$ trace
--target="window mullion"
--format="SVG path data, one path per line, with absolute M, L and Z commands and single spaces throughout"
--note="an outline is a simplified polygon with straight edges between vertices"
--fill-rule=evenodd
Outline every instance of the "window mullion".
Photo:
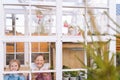
M 61 40 L 62 36 L 62 0 L 56 0 L 56 5 L 57 3 L 56 10 L 56 15 L 57 23 L 56 21 L 57 25 L 57 30 L 56 31 L 57 35 L 56 48 L 56 80 L 62 80 L 62 44 Z

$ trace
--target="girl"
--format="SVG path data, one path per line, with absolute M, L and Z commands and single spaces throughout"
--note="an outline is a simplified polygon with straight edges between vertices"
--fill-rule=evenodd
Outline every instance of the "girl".
M 45 58 L 43 54 L 40 54 L 36 56 L 34 60 L 34 63 L 32 63 L 32 70 L 48 70 L 49 68 L 49 64 L 47 63 L 45 63 Z
M 4 76 L 4 80 L 25 80 L 25 77 L 21 74 L 7 74 Z M 11 60 L 9 63 L 9 67 L 10 71 L 19 71 L 20 67 L 20 61 L 18 60 Z
M 36 56 L 33 64 L 32 65 L 32 70 L 39 70 L 37 71 L 42 70 L 48 70 L 49 69 L 49 65 L 47 64 L 45 64 L 45 58 L 43 54 L 38 55 Z M 52 80 L 51 75 L 52 74 L 45 72 L 47 73 L 37 73 L 37 75 L 35 79 L 36 80 Z

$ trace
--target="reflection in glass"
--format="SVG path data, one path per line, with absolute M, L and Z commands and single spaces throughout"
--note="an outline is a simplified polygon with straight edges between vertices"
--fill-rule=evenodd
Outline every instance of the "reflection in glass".
M 6 57 L 6 65 L 9 65 L 9 61 L 13 59 L 17 59 L 21 61 L 19 62 L 22 64 L 24 64 L 24 54 L 16 54 L 16 58 L 14 54 L 7 54 Z
M 32 35 L 36 36 L 40 35 L 38 36 L 42 35 L 46 36 L 49 35 L 54 34 L 55 30 L 54 27 L 55 29 L 56 25 L 55 15 L 54 12 L 55 14 L 55 9 L 53 8 L 46 8 L 48 7 L 44 8 L 37 8 L 36 6 L 32 6 L 33 10 L 32 11 L 33 15 L 32 13 L 32 22 L 31 31 Z M 54 32 L 53 30 L 54 29 Z
M 92 34 L 96 34 L 96 32 L 94 31 L 96 31 L 94 27 L 92 25 L 90 20 L 92 19 L 89 17 L 94 16 L 94 21 L 95 19 L 96 26 L 98 30 L 101 34 L 107 34 L 109 30 L 107 26 L 108 24 L 108 19 L 106 15 L 104 14 L 105 10 L 107 13 L 107 10 L 105 9 L 92 9 L 91 12 L 92 10 L 92 15 L 86 17 L 86 21 L 88 25 L 87 28 L 88 26 L 88 36 L 89 34 L 89 30 Z M 89 15 L 89 14 L 88 13 L 88 15 Z
M 84 49 L 82 45 L 83 44 L 78 43 L 66 42 L 64 42 L 63 45 L 64 46 L 63 49 L 63 60 L 62 58 L 63 64 L 63 68 L 66 69 L 68 68 L 69 69 L 75 68 L 73 69 L 78 68 L 82 68 L 83 66 L 83 64 L 82 65 L 78 59 L 79 58 L 82 62 L 83 61 L 84 64 L 84 58 L 85 60 L 84 56 L 85 58 L 84 54 L 85 56 L 84 51 Z M 77 59 L 76 56 L 79 57 Z M 79 64 L 79 65 L 78 66 L 78 64 Z
M 55 60 L 56 58 L 55 58 L 55 55 L 56 53 L 55 53 L 55 50 L 53 50 L 53 46 L 56 47 L 54 46 L 55 45 L 55 43 L 49 43 L 49 42 L 33 42 L 31 43 L 32 46 L 31 47 L 32 49 L 31 50 L 32 50 L 31 60 L 32 60 L 31 63 L 32 63 L 32 66 L 34 68 L 35 67 L 36 68 L 37 65 L 35 64 L 35 61 L 37 57 L 41 56 L 42 55 L 44 58 L 42 58 L 42 59 L 44 59 L 44 63 L 45 63 L 45 65 L 48 69 L 54 69 L 55 68 Z M 39 58 L 38 58 L 39 59 Z M 41 58 L 40 59 L 41 59 Z M 47 66 L 48 66 L 48 67 Z
M 84 15 L 85 13 L 84 8 L 79 8 L 81 9 L 75 8 L 63 8 L 63 13 L 64 11 L 62 18 L 63 25 L 62 32 L 64 35 L 68 35 L 71 36 L 69 35 L 76 36 L 81 36 L 81 32 L 84 31 L 85 31 Z
M 5 56 L 4 60 L 5 58 L 4 62 L 5 60 L 4 64 L 5 62 L 5 70 L 8 70 L 9 61 L 15 59 L 19 60 L 21 64 L 21 65 L 25 65 L 20 67 L 22 68 L 19 70 L 28 70 L 29 68 L 28 67 L 29 62 L 28 64 L 28 57 L 27 59 L 28 54 L 29 53 L 25 54 L 24 49 L 24 43 L 22 42 L 8 42 L 6 43 L 5 43 L 4 47 L 5 45 L 5 54 L 6 52 Z M 27 66 L 25 66 L 26 64 Z M 25 51 L 26 51 L 26 50 L 25 49 Z
M 19 35 L 23 36 L 25 33 L 25 27 L 27 27 L 26 24 L 27 26 L 27 22 L 25 25 L 25 20 L 26 16 L 25 18 L 26 14 L 24 13 L 27 13 L 27 7 L 25 6 L 4 6 L 5 10 L 5 12 L 9 12 L 7 11 L 10 10 L 10 12 L 5 14 L 5 34 L 11 36 L 15 35 Z M 25 9 L 26 7 L 26 11 Z
M 31 43 L 32 47 L 32 52 L 49 52 L 49 43 L 47 42 L 33 42 Z

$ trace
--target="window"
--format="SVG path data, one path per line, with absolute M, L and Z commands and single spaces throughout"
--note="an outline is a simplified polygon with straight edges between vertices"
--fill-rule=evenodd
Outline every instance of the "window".
M 6 53 L 6 56 L 5 54 L 6 58 L 6 65 L 8 65 L 10 60 L 15 59 L 19 59 L 22 65 L 26 64 L 25 63 L 24 57 L 25 59 L 24 54 L 25 56 L 24 47 L 24 43 L 22 42 L 8 42 L 10 43 L 5 43 L 6 51 L 5 49 Z
M 90 18 L 88 13 L 87 12 L 87 3 L 93 10 L 92 16 L 95 16 L 95 21 L 96 21 L 101 34 L 109 33 L 112 30 L 106 27 L 109 22 L 109 21 L 105 15 L 104 16 L 104 11 L 110 12 L 110 16 L 114 16 L 114 12 L 113 14 L 111 8 L 112 7 L 108 0 L 103 1 L 99 0 L 98 1 L 92 0 L 86 0 L 89 1 L 84 3 L 82 0 L 75 0 L 77 1 L 71 0 L 24 0 L 13 0 L 12 2 L 9 0 L 4 0 L 0 5 L 1 6 L 2 5 L 3 7 L 0 7 L 1 13 L 5 15 L 0 15 L 0 16 L 2 20 L 0 22 L 4 21 L 4 22 L 0 24 L 2 25 L 0 34 L 2 38 L 0 41 L 4 45 L 1 44 L 1 53 L 5 53 L 4 54 L 4 59 L 2 55 L 0 56 L 3 62 L 4 66 L 0 65 L 0 69 L 4 69 L 3 73 L 1 74 L 0 75 L 0 80 L 4 80 L 3 76 L 7 74 L 20 73 L 25 73 L 25 79 L 29 78 L 29 80 L 33 80 L 36 78 L 40 78 L 40 74 L 38 77 L 35 73 L 50 73 L 52 80 L 62 80 L 64 77 L 64 73 L 66 72 L 70 72 L 70 74 L 78 72 L 80 72 L 76 74 L 82 75 L 83 78 L 88 78 L 86 77 L 88 76 L 83 74 L 88 71 L 83 67 L 83 65 L 79 63 L 75 56 L 79 56 L 77 57 L 86 64 L 90 65 L 89 58 L 87 58 L 87 55 L 85 50 L 81 44 L 84 43 L 88 45 L 91 41 L 91 39 L 88 32 L 92 32 L 92 37 L 97 41 L 94 29 L 90 23 L 91 18 Z M 32 66 L 36 67 L 40 66 L 35 64 L 33 65 L 31 64 L 35 62 L 35 57 L 39 55 L 44 55 L 45 57 L 45 63 L 49 63 L 49 69 L 45 69 L 41 70 L 38 69 L 32 70 Z M 11 59 L 17 59 L 21 62 L 21 66 L 19 71 L 12 72 L 9 68 L 8 64 Z M 107 38 L 103 35 L 103 40 Z M 109 48 L 114 51 L 114 48 Z M 112 44 L 113 47 L 116 45 Z M 110 46 L 111 47 L 111 43 Z

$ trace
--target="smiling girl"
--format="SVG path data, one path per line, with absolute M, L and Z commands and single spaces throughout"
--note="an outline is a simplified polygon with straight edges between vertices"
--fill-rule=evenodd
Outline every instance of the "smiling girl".
M 13 74 L 7 74 L 4 76 L 4 80 L 25 80 L 25 78 L 22 74 L 18 74 L 17 73 Z M 10 71 L 19 71 L 20 67 L 20 61 L 18 60 L 11 60 L 9 63 L 9 67 Z

